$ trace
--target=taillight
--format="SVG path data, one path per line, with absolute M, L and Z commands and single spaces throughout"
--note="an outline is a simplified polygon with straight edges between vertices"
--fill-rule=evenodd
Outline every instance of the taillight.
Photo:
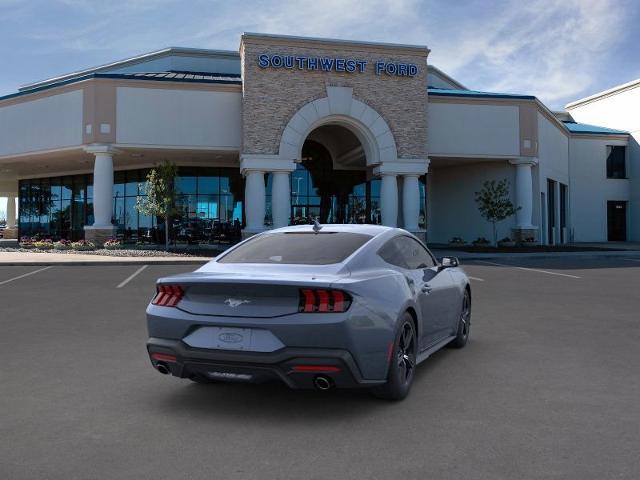
M 157 292 L 151 303 L 154 305 L 170 307 L 175 307 L 180 301 L 184 295 L 184 290 L 178 285 L 157 285 Z
M 334 313 L 345 312 L 350 306 L 352 300 L 349 294 L 340 290 L 320 289 L 300 289 L 300 295 L 299 312 L 308 313 Z

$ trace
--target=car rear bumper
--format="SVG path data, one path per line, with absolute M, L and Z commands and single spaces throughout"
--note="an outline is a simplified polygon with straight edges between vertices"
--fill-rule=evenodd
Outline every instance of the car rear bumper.
M 153 368 L 164 367 L 174 376 L 182 378 L 202 377 L 214 380 L 260 383 L 279 379 L 291 388 L 314 388 L 314 380 L 320 376 L 328 379 L 332 386 L 343 388 L 371 387 L 382 384 L 386 381 L 364 379 L 351 354 L 347 350 L 319 348 L 285 348 L 269 353 L 231 351 L 190 348 L 180 340 L 156 338 L 152 337 L 147 341 L 147 348 Z M 151 357 L 154 353 L 167 355 L 170 360 L 158 360 Z M 175 356 L 175 361 L 170 357 Z

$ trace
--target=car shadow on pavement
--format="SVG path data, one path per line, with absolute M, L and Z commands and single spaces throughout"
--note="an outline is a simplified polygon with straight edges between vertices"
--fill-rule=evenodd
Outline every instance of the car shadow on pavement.
M 223 383 L 206 385 L 191 383 L 186 379 L 164 390 L 162 395 L 156 394 L 148 407 L 158 409 L 160 414 L 197 416 L 203 419 L 215 420 L 224 417 L 241 417 L 247 419 L 259 419 L 285 423 L 303 420 L 308 423 L 340 422 L 348 418 L 371 415 L 381 410 L 400 408 L 402 403 L 416 401 L 419 394 L 427 391 L 434 386 L 428 384 L 432 373 L 446 367 L 446 359 L 450 353 L 446 349 L 435 354 L 420 365 L 416 372 L 415 380 L 409 397 L 402 402 L 394 402 L 376 398 L 366 389 L 334 390 L 327 391 L 307 390 L 293 390 L 278 382 L 257 385 L 249 384 L 227 384 Z

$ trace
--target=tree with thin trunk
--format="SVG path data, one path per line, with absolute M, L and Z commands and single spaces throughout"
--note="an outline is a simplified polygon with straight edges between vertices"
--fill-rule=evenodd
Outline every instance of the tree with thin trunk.
M 168 252 L 169 248 L 169 222 L 171 218 L 176 212 L 176 202 L 175 179 L 177 175 L 177 167 L 174 163 L 164 160 L 161 164 L 150 170 L 146 178 L 146 185 L 142 185 L 145 196 L 138 196 L 135 208 L 144 215 L 159 217 L 164 219 L 165 227 L 165 247 Z
M 521 207 L 515 207 L 510 199 L 508 180 L 504 179 L 497 182 L 494 180 L 484 182 L 483 187 L 479 192 L 475 192 L 475 200 L 478 205 L 479 211 L 482 217 L 492 224 L 493 232 L 493 245 L 497 246 L 497 228 L 496 224 L 515 214 Z

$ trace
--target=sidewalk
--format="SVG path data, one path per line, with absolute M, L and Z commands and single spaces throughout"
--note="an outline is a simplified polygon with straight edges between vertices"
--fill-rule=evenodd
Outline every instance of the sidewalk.
M 463 252 L 458 250 L 436 249 L 431 249 L 432 253 L 439 259 L 445 256 L 451 256 L 456 257 L 460 260 L 477 260 L 500 259 L 531 259 L 581 257 L 597 257 L 601 258 L 614 257 L 640 258 L 640 249 L 632 250 L 610 251 L 583 251 L 561 252 L 535 252 L 519 253 L 515 252 L 511 253 L 485 253 Z
M 167 265 L 175 264 L 196 265 L 201 265 L 211 260 L 212 257 L 196 256 L 189 257 L 173 256 L 149 256 L 127 257 L 108 256 L 87 254 L 44 253 L 26 252 L 0 252 L 0 266 L 7 266 L 30 265 L 38 266 L 61 265 L 81 265 L 85 266 L 94 265 L 122 265 L 143 264 L 152 265 L 156 264 Z

